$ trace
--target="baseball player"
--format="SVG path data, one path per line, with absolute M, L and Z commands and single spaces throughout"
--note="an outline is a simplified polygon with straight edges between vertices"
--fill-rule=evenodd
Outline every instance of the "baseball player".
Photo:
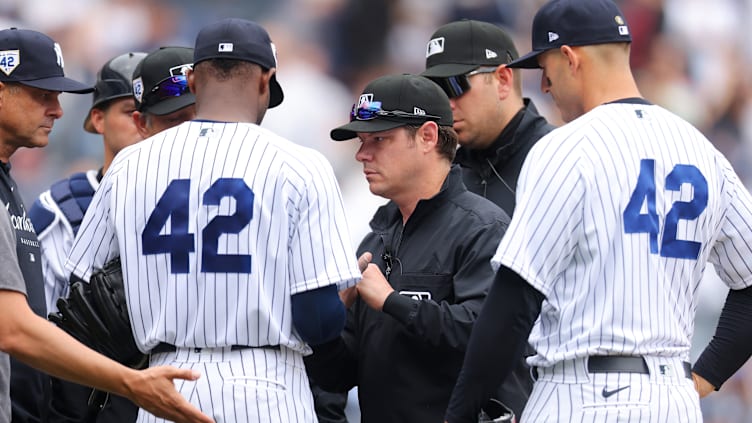
M 341 196 L 331 167 L 320 153 L 294 144 L 258 126 L 268 108 L 280 104 L 284 96 L 276 77 L 276 52 L 265 29 L 255 23 L 240 19 L 225 19 L 203 27 L 196 39 L 193 69 L 187 72 L 187 82 L 196 99 L 196 119 L 169 129 L 121 151 L 105 175 L 86 214 L 66 265 L 76 278 L 87 280 L 93 269 L 117 256 L 121 257 L 128 308 L 136 342 L 141 350 L 150 353 L 150 366 L 170 363 L 182 368 L 201 369 L 204 375 L 197 384 L 179 384 L 178 389 L 194 404 L 218 421 L 315 422 L 312 397 L 302 358 L 315 345 L 337 337 L 344 326 L 345 311 L 337 291 L 354 285 L 361 276 L 348 233 Z M 154 421 L 154 417 L 141 411 L 137 422 Z
M 466 358 L 446 415 L 447 422 L 469 422 L 490 390 L 505 376 L 528 335 L 538 354 L 528 359 L 538 379 L 520 421 L 539 422 L 702 422 L 698 398 L 721 386 L 750 356 L 752 331 L 746 318 L 752 308 L 752 268 L 747 261 L 752 254 L 752 198 L 728 162 L 696 128 L 668 111 L 641 98 L 629 66 L 631 31 L 616 5 L 609 0 L 553 0 L 544 4 L 535 16 L 532 28 L 533 51 L 507 66 L 542 69 L 541 88 L 550 93 L 567 124 L 541 139 L 528 155 L 519 180 L 516 214 L 491 263 L 498 268 L 497 278 L 474 329 Z M 707 262 L 713 263 L 730 290 L 715 337 L 691 370 L 688 361 L 697 299 L 695 295 Z
M 40 195 L 29 211 L 30 218 L 39 236 L 48 312 L 57 311 L 56 300 L 68 295 L 69 273 L 64 270 L 65 261 L 84 214 L 103 175 L 118 152 L 123 148 L 166 128 L 192 118 L 195 112 L 193 95 L 187 90 L 172 91 L 158 88 L 160 83 L 165 84 L 178 80 L 185 86 L 185 75 L 180 72 L 192 65 L 193 49 L 184 47 L 165 47 L 150 53 L 127 53 L 111 59 L 98 72 L 91 108 L 84 122 L 84 129 L 89 132 L 102 134 L 104 145 L 104 159 L 102 168 L 76 174 L 55 183 L 51 188 Z M 90 397 L 92 389 L 53 379 L 50 421 L 79 421 L 134 422 L 138 409 L 129 401 L 119 397 L 102 404 L 106 397 Z M 144 86 L 147 92 L 148 105 L 142 103 Z M 138 88 L 139 96 L 134 101 L 133 86 Z
M 91 88 L 64 76 L 61 46 L 46 35 L 36 31 L 12 28 L 0 31 L 0 125 L 0 192 L 5 209 L 0 212 L 0 266 L 3 270 L 0 276 L 0 348 L 5 353 L 0 355 L 0 422 L 46 421 L 47 380 L 20 363 L 36 367 L 47 373 L 129 397 L 141 405 L 164 417 L 179 421 L 211 421 L 179 395 L 173 384 L 176 378 L 194 380 L 199 376 L 194 372 L 165 367 L 138 372 L 127 368 L 85 347 L 44 319 L 45 309 L 42 271 L 38 240 L 10 172 L 9 159 L 19 147 L 35 148 L 47 146 L 54 121 L 63 115 L 59 100 L 60 92 L 90 93 Z M 10 365 L 6 353 L 14 357 Z

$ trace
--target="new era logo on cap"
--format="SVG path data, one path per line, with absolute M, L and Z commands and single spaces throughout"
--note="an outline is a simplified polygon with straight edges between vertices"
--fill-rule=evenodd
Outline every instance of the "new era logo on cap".
M 490 59 L 498 57 L 498 54 L 495 52 L 491 50 L 487 49 L 485 49 L 485 54 L 487 59 Z
M 427 43 L 426 57 L 430 57 L 430 56 L 444 52 L 444 44 L 445 40 L 443 36 L 438 38 L 432 39 Z
M 548 40 L 549 42 L 553 42 L 559 39 L 559 35 L 557 33 L 548 31 Z
M 369 104 L 373 102 L 373 94 L 369 93 L 370 94 L 364 94 L 360 95 L 358 102 L 358 107 L 360 107 L 366 104 Z

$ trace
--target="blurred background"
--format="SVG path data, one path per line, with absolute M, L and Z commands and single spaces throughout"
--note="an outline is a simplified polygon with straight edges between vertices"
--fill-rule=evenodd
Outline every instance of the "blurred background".
M 98 68 L 111 57 L 130 51 L 149 52 L 161 46 L 193 46 L 195 34 L 205 24 L 224 17 L 243 17 L 264 24 L 278 48 L 278 78 L 285 92 L 284 104 L 268 112 L 263 125 L 293 140 L 323 152 L 330 159 L 340 182 L 350 221 L 351 238 L 356 246 L 368 229 L 367 222 L 383 200 L 370 194 L 354 154 L 358 145 L 356 141 L 336 143 L 329 139 L 329 129 L 346 122 L 352 105 L 368 80 L 389 73 L 418 73 L 423 70 L 426 44 L 436 27 L 461 17 L 488 21 L 504 27 L 514 35 L 521 54 L 530 50 L 529 32 L 534 13 L 543 2 L 537 0 L 215 0 L 1 0 L 0 5 L 0 28 L 16 26 L 45 32 L 62 45 L 67 75 L 93 84 Z M 632 63 L 641 91 L 648 100 L 672 110 L 698 127 L 730 160 L 749 188 L 752 182 L 752 74 L 747 70 L 752 62 L 752 44 L 746 30 L 752 17 L 752 0 L 618 0 L 633 33 Z M 55 125 L 48 148 L 18 151 L 12 158 L 13 172 L 28 205 L 54 181 L 76 171 L 100 167 L 103 148 L 99 137 L 82 131 L 82 123 L 91 103 L 91 95 L 62 94 L 64 115 Z M 706 423 L 752 422 L 752 366 L 747 365 L 716 394 L 701 401 Z M 727 290 L 711 270 L 701 285 L 692 357 L 693 361 L 712 336 Z M 540 71 L 524 71 L 524 89 L 551 122 L 562 123 L 550 99 L 539 92 Z

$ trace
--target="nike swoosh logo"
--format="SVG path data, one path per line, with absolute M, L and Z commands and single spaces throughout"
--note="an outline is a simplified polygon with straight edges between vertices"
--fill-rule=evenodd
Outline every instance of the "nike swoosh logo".
M 626 385 L 628 386 L 621 387 L 614 390 L 607 390 L 605 386 L 602 391 L 602 395 L 605 399 L 623 390 L 627 389 L 631 386 L 630 385 Z

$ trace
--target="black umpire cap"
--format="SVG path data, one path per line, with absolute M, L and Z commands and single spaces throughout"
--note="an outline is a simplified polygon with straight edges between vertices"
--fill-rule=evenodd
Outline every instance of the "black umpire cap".
M 350 116 L 350 122 L 334 129 L 330 133 L 331 138 L 336 141 L 342 141 L 357 137 L 357 132 L 375 132 L 387 130 L 402 126 L 422 124 L 427 121 L 433 121 L 442 126 L 453 126 L 453 116 L 448 97 L 440 87 L 429 79 L 421 76 L 408 74 L 384 76 L 374 80 L 367 85 L 353 106 Z

